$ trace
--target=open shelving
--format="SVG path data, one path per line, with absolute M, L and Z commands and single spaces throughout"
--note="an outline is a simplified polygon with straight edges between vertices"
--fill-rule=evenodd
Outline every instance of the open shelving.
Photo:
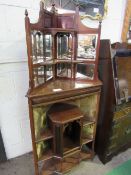
M 93 158 L 94 152 L 95 135 L 96 129 L 99 103 L 100 93 L 102 84 L 99 80 L 97 71 L 101 25 L 100 21 L 98 28 L 90 28 L 81 24 L 79 13 L 79 6 L 76 7 L 76 12 L 63 14 L 56 14 L 55 5 L 53 4 L 50 12 L 45 9 L 42 1 L 41 3 L 38 23 L 33 24 L 31 23 L 26 10 L 25 22 L 28 57 L 29 75 L 29 89 L 27 94 L 29 106 L 30 122 L 32 138 L 35 169 L 35 175 L 50 175 L 54 173 L 62 174 L 67 172 L 83 160 L 89 159 Z M 94 125 L 93 131 L 85 136 L 84 128 L 92 126 L 90 125 Z

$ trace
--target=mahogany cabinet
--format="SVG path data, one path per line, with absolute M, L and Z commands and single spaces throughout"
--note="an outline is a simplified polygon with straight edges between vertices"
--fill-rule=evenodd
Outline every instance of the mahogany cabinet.
M 80 161 L 93 158 L 94 154 L 94 147 L 98 113 L 100 93 L 102 84 L 98 77 L 98 60 L 101 25 L 101 21 L 98 27 L 93 29 L 85 26 L 81 23 L 79 15 L 79 9 L 77 5 L 76 12 L 65 14 L 58 14 L 54 4 L 52 6 L 51 11 L 44 10 L 44 4 L 41 2 L 39 17 L 38 23 L 34 24 L 30 23 L 27 10 L 25 19 L 26 33 L 29 71 L 29 89 L 27 94 L 29 106 L 30 121 L 32 137 L 33 152 L 34 156 L 35 172 L 36 175 L 49 175 L 55 173 L 60 173 L 62 174 L 68 171 L 74 166 L 80 162 Z
M 125 43 L 116 43 L 111 45 L 109 40 L 101 40 L 100 44 L 99 65 L 99 77 L 103 84 L 101 93 L 100 106 L 98 121 L 97 130 L 95 149 L 101 161 L 104 163 L 108 162 L 113 156 L 117 154 L 121 151 L 131 146 L 131 51 L 130 46 Z

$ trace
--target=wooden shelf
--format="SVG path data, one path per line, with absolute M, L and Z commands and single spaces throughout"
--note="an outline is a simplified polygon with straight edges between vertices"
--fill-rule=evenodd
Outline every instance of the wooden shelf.
M 34 62 L 33 65 L 34 68 L 41 67 L 39 66 L 53 65 L 60 63 L 85 63 L 88 61 L 80 60 L 71 60 L 71 57 L 70 59 L 66 58 L 68 59 L 62 59 L 58 58 L 60 59 L 51 60 L 43 61 L 45 60 L 38 62 Z
M 72 169 L 77 164 L 82 160 L 85 160 L 93 158 L 94 154 L 92 151 L 81 151 L 78 153 L 76 153 L 70 156 L 65 158 L 62 160 L 56 159 L 56 158 L 53 160 L 49 160 L 47 165 L 47 163 L 45 163 L 45 165 L 43 166 L 43 170 L 41 174 L 42 175 L 51 175 L 54 173 L 52 172 L 61 173 L 66 173 Z
M 40 137 L 38 139 L 37 138 L 35 142 L 37 143 L 41 141 L 47 140 L 53 138 L 53 136 L 52 132 L 48 129 L 46 129 L 46 130 L 42 132 Z
M 42 171 L 41 169 L 40 175 L 53 175 L 55 170 L 55 166 L 53 166 L 57 163 L 53 161 L 55 160 L 53 159 L 49 159 L 51 160 L 47 160 L 47 161 L 43 163 Z
M 84 115 L 83 122 L 83 124 L 87 122 L 90 122 L 95 123 L 96 121 L 96 117 L 95 116 L 93 117 L 86 115 Z
M 95 122 L 95 121 L 83 120 L 83 126 L 90 125 L 90 124 L 94 124 Z
M 63 174 L 68 172 L 69 171 L 75 166 L 82 160 L 85 160 L 93 158 L 94 154 L 94 152 L 92 151 L 81 151 L 77 152 L 73 154 L 72 155 L 60 160 L 59 158 L 54 158 L 46 161 L 43 165 L 42 171 L 41 171 L 40 175 L 53 175 L 55 172 L 59 174 L 63 173 Z
M 88 138 L 82 138 L 82 145 L 89 143 L 93 141 L 93 137 L 92 139 Z
M 54 155 L 52 150 L 50 149 L 47 150 L 43 152 L 43 156 L 41 156 L 41 157 L 38 161 L 39 163 L 46 160 L 51 159 Z
M 94 61 L 95 60 L 89 61 L 91 60 L 78 60 L 80 59 L 74 60 L 70 58 L 69 57 L 62 59 L 58 58 L 54 60 L 45 60 L 47 61 L 42 60 L 37 62 L 36 60 L 33 64 L 33 67 L 36 68 L 41 66 L 52 65 L 60 63 L 86 63 L 84 64 L 89 63 L 93 63 Z
M 64 155 L 66 155 L 66 154 L 76 150 L 80 149 L 80 143 L 75 143 L 70 139 L 67 137 L 65 137 L 64 140 L 64 148 L 63 146 L 64 150 Z
M 70 28 L 71 29 L 59 28 L 43 28 L 43 31 L 47 31 L 50 32 L 48 31 L 52 32 L 53 29 L 53 32 L 59 33 L 57 32 L 62 33 L 60 32 L 64 33 L 67 33 L 76 32 L 77 30 L 73 28 L 72 29 Z
M 94 154 L 94 152 L 92 151 L 86 151 L 88 152 L 84 151 L 81 151 L 80 154 L 81 159 L 84 160 L 93 158 Z
M 50 118 L 53 123 L 62 124 L 66 124 L 66 123 L 81 119 L 82 117 L 83 119 L 83 114 L 79 109 L 78 107 L 71 105 L 73 106 L 67 105 L 68 106 L 62 105 L 61 104 L 61 108 L 58 104 L 58 106 L 54 106 L 54 108 L 52 108 L 52 110 L 49 115 Z
M 66 148 L 64 148 L 64 154 L 66 157 L 66 154 L 70 154 L 70 153 L 80 149 L 80 146 L 76 146 L 78 147 Z

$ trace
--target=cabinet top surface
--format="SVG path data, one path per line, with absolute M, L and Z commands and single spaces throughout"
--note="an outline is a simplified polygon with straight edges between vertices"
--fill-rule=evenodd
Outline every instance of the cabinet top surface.
M 69 122 L 71 122 L 75 120 L 77 120 L 84 117 L 83 114 L 78 107 L 74 106 L 65 106 L 68 104 L 64 105 L 66 104 L 60 104 L 56 106 L 55 106 L 49 114 L 49 117 L 53 123 L 60 124 L 65 124 Z
M 100 80 L 98 80 L 94 82 L 84 82 L 84 81 L 82 82 L 74 80 L 61 79 L 57 79 L 59 80 L 55 80 L 50 82 L 49 83 L 42 86 L 38 88 L 31 90 L 33 91 L 28 91 L 27 96 L 27 97 L 31 98 L 35 97 L 46 96 L 56 94 L 62 93 L 75 91 L 77 90 L 79 91 L 81 89 L 86 89 L 95 87 L 103 85 L 102 84 Z

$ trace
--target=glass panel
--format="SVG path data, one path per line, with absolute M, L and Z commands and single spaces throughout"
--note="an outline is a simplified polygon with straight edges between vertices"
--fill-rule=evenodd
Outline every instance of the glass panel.
M 36 64 L 34 63 L 38 63 L 51 59 L 52 57 L 52 36 L 49 34 L 44 35 L 42 32 L 38 31 L 32 31 L 31 35 L 32 41 L 32 55 L 33 63 Z
M 57 64 L 57 76 L 62 77 L 66 77 L 71 78 L 72 76 L 71 68 L 71 64 L 65 63 L 61 63 Z
M 60 59 L 71 59 L 72 53 L 72 38 L 71 34 L 67 33 L 58 33 L 57 36 L 57 58 Z
M 80 63 L 82 64 L 77 64 L 77 69 L 76 78 L 87 79 L 91 79 L 91 81 L 94 77 L 94 75 L 95 65 L 93 64 L 88 64 Z
M 40 66 L 42 67 L 34 68 L 34 86 L 36 87 L 44 83 L 45 81 L 44 74 L 45 70 L 44 66 Z
M 46 68 L 46 81 L 50 80 L 53 76 L 53 70 L 52 65 L 47 65 Z
M 36 87 L 44 83 L 53 77 L 53 72 L 52 65 L 45 65 L 47 66 L 42 66 L 35 68 L 34 69 L 34 86 Z
M 44 47 L 43 51 L 44 50 L 43 56 L 44 54 L 44 58 L 47 59 L 45 60 L 52 59 L 52 36 L 50 34 L 44 35 L 43 36 L 44 44 L 43 48 Z
M 82 59 L 86 59 L 90 60 L 88 59 L 94 60 L 96 56 L 96 51 L 97 41 L 97 37 L 99 37 L 95 34 L 78 34 L 78 44 L 77 57 Z

